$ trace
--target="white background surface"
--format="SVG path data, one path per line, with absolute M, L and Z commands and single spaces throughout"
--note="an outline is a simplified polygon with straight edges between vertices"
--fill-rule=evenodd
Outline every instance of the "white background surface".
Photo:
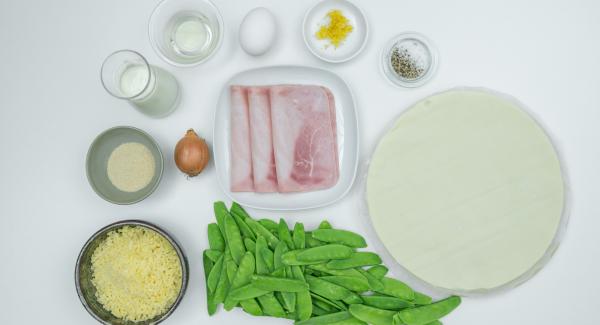
M 157 0 L 50 1 L 0 0 L 0 254 L 0 324 L 95 324 L 80 304 L 75 293 L 73 277 L 75 258 L 85 240 L 100 227 L 120 219 L 139 218 L 155 222 L 172 232 L 184 246 L 189 257 L 191 276 L 186 298 L 166 324 L 289 324 L 287 320 L 249 317 L 239 312 L 220 312 L 209 320 L 205 307 L 201 252 L 207 245 L 205 225 L 212 220 L 212 201 L 225 198 L 218 186 L 214 166 L 195 179 L 188 180 L 176 170 L 170 155 L 176 142 L 190 126 L 211 141 L 213 112 L 222 83 L 239 70 L 274 64 L 303 64 L 330 69 L 346 79 L 356 95 L 361 135 L 361 161 L 366 161 L 385 125 L 411 103 L 434 92 L 461 85 L 487 87 L 514 95 L 525 103 L 551 131 L 561 148 L 569 172 L 573 199 L 571 218 L 563 243 L 547 267 L 526 284 L 514 290 L 490 297 L 466 299 L 460 309 L 445 320 L 446 325 L 561 324 L 599 324 L 600 252 L 598 188 L 600 180 L 600 88 L 600 1 L 589 0 L 482 1 L 478 0 L 426 1 L 392 0 L 355 1 L 364 8 L 371 25 L 371 37 L 364 53 L 346 64 L 328 65 L 311 56 L 301 40 L 301 23 L 304 13 L 315 1 L 271 0 L 217 1 L 226 23 L 226 37 L 220 52 L 206 64 L 188 70 L 169 67 L 152 52 L 147 35 L 147 20 Z M 166 170 L 161 186 L 149 199 L 132 206 L 116 206 L 99 199 L 87 183 L 83 166 L 88 145 L 99 132 L 116 125 L 132 125 L 148 131 L 160 143 L 166 157 Z M 172 71 L 182 84 L 183 96 L 180 108 L 167 118 L 155 120 L 142 115 L 122 101 L 109 97 L 99 82 L 99 65 L 110 52 L 124 48 L 140 50 L 151 62 Z M 400 90 L 388 84 L 379 73 L 379 51 L 390 37 L 405 30 L 416 30 L 429 36 L 440 49 L 441 65 L 437 75 L 428 85 L 416 90 Z M 262 4 L 278 16 L 280 31 L 277 46 L 264 57 L 249 58 L 237 45 L 237 27 L 246 12 Z M 267 213 L 252 211 L 256 216 L 284 217 L 313 227 L 325 216 L 335 225 L 364 232 L 369 223 L 357 211 L 362 195 L 359 185 L 344 200 L 326 208 L 295 213 Z

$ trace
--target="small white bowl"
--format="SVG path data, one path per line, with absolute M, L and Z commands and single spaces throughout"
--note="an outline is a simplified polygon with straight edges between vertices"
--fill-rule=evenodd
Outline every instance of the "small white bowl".
M 340 63 L 350 60 L 358 55 L 366 45 L 368 37 L 368 22 L 362 10 L 352 3 L 346 0 L 323 0 L 310 9 L 306 14 L 303 21 L 303 37 L 306 45 L 313 55 L 325 61 L 332 63 Z M 347 37 L 337 49 L 327 40 L 318 40 L 315 35 L 320 26 L 327 23 L 327 16 L 328 12 L 337 8 L 347 17 L 354 29 Z

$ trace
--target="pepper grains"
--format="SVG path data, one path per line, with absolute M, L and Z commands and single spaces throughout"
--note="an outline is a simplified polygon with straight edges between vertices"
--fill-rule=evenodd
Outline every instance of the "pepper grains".
M 398 43 L 393 49 L 390 56 L 390 63 L 393 70 L 402 78 L 408 80 L 416 80 L 423 76 L 426 72 L 429 64 L 428 53 L 421 43 L 411 40 Z

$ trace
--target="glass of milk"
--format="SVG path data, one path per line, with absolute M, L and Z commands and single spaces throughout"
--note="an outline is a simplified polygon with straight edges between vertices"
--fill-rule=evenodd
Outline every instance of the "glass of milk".
M 196 65 L 206 61 L 217 51 L 221 44 L 224 28 L 221 16 L 215 5 L 208 0 L 163 0 L 155 9 L 151 16 L 149 24 L 149 35 L 151 43 L 154 49 L 161 58 L 172 65 L 183 67 Z
M 140 111 L 148 116 L 157 117 L 162 117 L 167 115 L 175 109 L 178 103 L 179 97 L 179 86 L 177 80 L 169 73 L 158 67 L 150 65 L 144 57 L 137 52 L 129 50 L 121 50 L 113 53 L 106 58 L 101 69 L 101 80 L 104 87 L 109 93 L 115 97 L 127 100 Z

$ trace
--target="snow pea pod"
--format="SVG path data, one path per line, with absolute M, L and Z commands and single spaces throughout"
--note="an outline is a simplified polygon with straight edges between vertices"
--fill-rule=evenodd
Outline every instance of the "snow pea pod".
M 286 292 L 282 292 L 282 297 L 284 301 L 284 308 L 290 312 L 294 312 L 296 311 L 296 307 L 297 297 L 296 293 Z M 289 279 L 294 279 L 294 275 L 293 274 L 290 266 L 287 266 L 283 268 L 284 272 L 284 276 Z M 287 249 L 287 247 L 284 242 L 280 244 Z M 303 282 L 305 282 L 303 278 L 299 279 L 296 279 Z
M 226 270 L 229 283 L 231 283 L 233 280 L 237 272 L 238 267 L 237 266 L 233 260 L 228 260 L 226 264 Z
M 296 320 L 304 320 L 309 319 L 313 311 L 312 300 L 309 290 L 307 290 L 300 292 L 296 293 Z
M 288 226 L 286 222 L 283 218 L 281 218 L 278 225 L 278 233 L 279 239 L 285 243 L 290 250 L 294 250 L 294 245 Z
M 233 213 L 237 215 L 243 219 L 244 221 L 251 218 L 247 212 L 236 202 L 233 202 L 230 209 L 231 213 Z
M 207 308 L 209 316 L 213 315 L 216 311 L 218 305 L 214 303 L 213 295 L 211 291 L 210 291 L 207 286 L 206 290 Z M 203 262 L 205 278 L 205 281 L 208 285 L 208 278 L 211 271 L 214 266 L 214 264 L 212 260 L 206 255 L 206 250 L 203 255 Z
M 319 224 L 318 229 L 332 229 L 332 227 L 330 223 L 326 220 L 324 220 Z
M 246 223 L 243 218 L 236 214 L 231 211 L 230 212 L 230 213 L 236 222 L 244 238 L 249 238 L 253 240 L 257 239 L 256 238 L 256 235 L 249 227 Z
M 279 241 L 280 240 L 261 224 L 258 222 L 252 219 L 247 218 L 246 222 L 250 228 L 257 236 L 261 236 L 265 238 L 269 246 L 274 250 L 276 246 Z
M 341 300 L 351 295 L 352 292 L 345 288 L 336 284 L 327 281 L 311 276 L 306 275 L 306 280 L 310 287 L 310 291 L 315 293 L 326 298 L 333 300 Z
M 409 286 L 402 282 L 398 280 L 387 277 L 385 277 L 380 280 L 384 287 L 380 290 L 374 290 L 374 291 L 395 297 L 411 301 L 415 299 L 415 294 L 413 290 Z
M 346 306 L 340 301 L 334 301 L 318 295 L 314 293 L 310 293 L 313 303 L 319 306 L 323 309 L 327 310 L 331 312 L 336 312 L 342 310 L 347 310 Z
M 334 244 L 327 245 L 301 250 L 297 253 L 297 260 L 304 262 L 312 262 L 328 260 L 335 259 L 345 259 L 350 257 L 354 253 L 353 249 L 349 247 L 344 245 Z
M 270 274 L 269 269 L 264 257 L 264 252 L 269 249 L 268 248 L 267 243 L 264 237 L 260 236 L 257 239 L 255 247 L 256 273 L 259 274 Z
M 363 248 L 367 246 L 365 239 L 361 236 L 353 232 L 344 230 L 332 229 L 318 229 L 312 232 L 312 236 L 316 239 L 324 242 L 331 243 L 341 244 L 352 247 L 357 248 Z
M 219 281 L 222 271 L 223 266 L 224 256 L 221 256 L 214 265 L 210 272 L 208 277 L 206 281 L 207 281 L 207 290 L 212 293 L 214 293 Z
M 381 264 L 382 262 L 381 258 L 377 254 L 370 252 L 355 252 L 349 258 L 345 259 L 333 260 L 327 263 L 327 268 L 332 269 L 346 269 Z
M 352 292 L 349 296 L 345 297 L 342 301 L 347 304 L 349 305 L 354 304 L 362 304 L 363 302 L 361 296 L 360 296 L 354 292 Z
M 314 304 L 313 303 L 312 310 L 312 317 L 320 316 L 329 314 L 332 313 L 325 310 Z
M 391 310 L 395 310 L 397 311 L 402 309 L 414 307 L 413 303 L 409 301 L 394 297 L 384 296 L 363 296 L 362 299 L 365 305 L 381 309 Z
M 225 310 L 231 310 L 236 305 L 237 301 L 231 297 L 231 290 L 234 290 L 250 283 L 251 277 L 254 273 L 255 269 L 255 262 L 254 255 L 250 252 L 246 252 L 242 259 L 235 275 L 231 282 L 230 291 L 225 300 L 224 305 Z
M 306 244 L 305 246 L 309 248 L 321 246 L 325 244 L 325 243 L 321 241 L 316 239 L 312 236 L 312 232 L 306 232 L 305 235 L 305 240 Z
M 247 251 L 254 252 L 256 251 L 256 243 L 255 241 L 251 239 L 246 237 L 245 239 L 244 237 L 244 246 L 245 246 Z
M 324 261 L 302 261 L 298 260 L 298 254 L 302 251 L 300 250 L 294 250 L 284 253 L 282 256 L 282 261 L 285 265 L 292 266 L 297 266 L 322 263 Z
M 375 265 L 367 270 L 368 273 L 374 276 L 374 277 L 378 279 L 382 279 L 387 274 L 389 270 L 386 266 L 382 265 Z
M 254 299 L 247 299 L 239 302 L 243 310 L 247 313 L 254 316 L 263 316 L 263 313 L 261 308 L 257 301 Z
M 336 276 L 348 276 L 357 277 L 361 279 L 366 279 L 357 269 L 353 269 L 333 270 L 327 268 L 326 263 L 322 263 L 320 264 L 316 264 L 308 265 L 307 268 L 318 271 L 322 273 L 323 273 Z
M 232 257 L 236 264 L 239 264 L 242 258 L 245 253 L 245 249 L 239 228 L 237 224 L 231 215 L 226 211 L 224 217 L 226 236 L 226 241 L 231 253 Z
M 431 303 L 432 302 L 432 298 L 429 296 L 422 293 L 416 292 L 415 291 L 415 296 L 414 301 L 413 301 L 415 305 L 427 305 Z
M 269 276 L 257 275 L 253 275 L 251 279 L 252 285 L 260 289 L 267 291 L 295 292 L 299 292 L 303 291 L 308 290 L 308 284 L 301 280 L 273 277 Z
M 275 317 L 286 318 L 286 314 L 283 308 L 276 298 L 272 292 L 256 297 L 261 306 L 264 314 Z
M 282 256 L 284 253 L 288 251 L 287 246 L 283 241 L 280 241 L 274 251 L 273 256 L 273 266 L 274 270 L 278 270 L 284 268 L 285 266 L 283 263 Z
M 381 280 L 374 277 L 374 276 L 367 272 L 362 269 L 358 268 L 359 269 L 355 269 L 364 276 L 367 280 L 372 291 L 378 292 L 378 290 L 383 290 L 384 286 Z
M 376 325 L 393 325 L 393 318 L 396 313 L 395 311 L 391 311 L 375 308 L 369 306 L 358 304 L 354 304 L 349 306 L 349 312 L 356 318 L 369 324 Z
M 352 317 L 341 321 L 340 321 L 329 324 L 331 325 L 366 325 L 368 324 L 354 317 Z
M 439 319 L 447 315 L 460 305 L 461 301 L 461 298 L 457 296 L 452 296 L 429 305 L 403 310 L 398 312 L 397 316 L 404 324 L 411 325 L 424 325 Z
M 213 249 L 208 249 L 210 250 L 205 250 L 204 253 L 213 263 L 217 261 L 223 254 L 222 251 L 217 250 Z
M 223 262 L 223 270 L 220 275 L 219 280 L 215 289 L 214 296 L 214 303 L 217 304 L 223 303 L 228 293 L 230 285 L 229 283 L 228 276 L 226 270 L 226 262 L 224 257 Z
M 319 278 L 328 281 L 346 288 L 352 291 L 359 292 L 363 292 L 371 290 L 367 281 L 364 277 L 346 276 L 324 276 Z
M 223 252 L 225 249 L 225 241 L 221 232 L 221 231 L 216 223 L 212 223 L 208 225 L 207 232 L 208 236 L 209 246 L 211 249 L 216 250 Z
M 219 228 L 225 240 L 226 240 L 225 221 L 225 215 L 228 214 L 228 210 L 224 203 L 221 201 L 216 201 L 218 202 L 214 202 L 213 207 L 216 221 Z
M 314 317 L 308 319 L 304 321 L 296 322 L 295 325 L 328 325 L 337 322 L 352 318 L 352 316 L 349 312 L 345 311 L 338 312 L 322 316 Z
M 270 219 L 261 219 L 257 221 L 264 227 L 272 233 L 275 234 L 279 233 L 278 232 L 278 223 Z
M 269 293 L 269 291 L 264 290 L 257 288 L 251 284 L 248 284 L 232 290 L 229 293 L 232 299 L 239 301 L 249 299 L 255 298 L 263 295 L 267 293 Z
M 293 234 L 292 236 L 295 249 L 304 249 L 305 247 L 305 236 L 304 225 L 301 223 L 296 223 L 294 227 Z

